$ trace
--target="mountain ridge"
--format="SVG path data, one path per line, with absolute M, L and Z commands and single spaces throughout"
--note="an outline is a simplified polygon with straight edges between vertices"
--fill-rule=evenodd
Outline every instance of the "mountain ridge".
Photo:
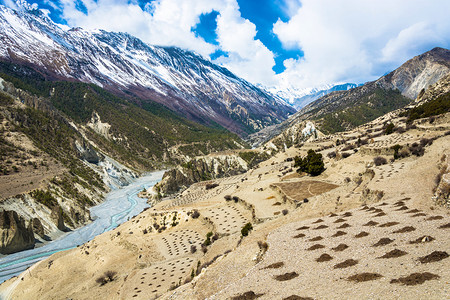
M 188 118 L 204 124 L 215 122 L 230 130 L 243 136 L 269 125 L 280 122 L 296 111 L 282 101 L 235 75 L 225 68 L 218 66 L 194 53 L 174 47 L 163 47 L 149 45 L 128 34 L 76 28 L 64 31 L 45 16 L 27 11 L 17 11 L 1 6 L 0 11 L 0 58 L 18 63 L 28 63 L 51 79 L 75 80 L 97 84 L 109 90 L 131 98 L 138 103 L 155 101 Z

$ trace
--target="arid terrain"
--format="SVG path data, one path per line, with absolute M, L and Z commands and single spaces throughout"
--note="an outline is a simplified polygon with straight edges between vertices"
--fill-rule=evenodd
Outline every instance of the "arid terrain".
M 450 267 L 449 250 L 450 213 L 447 202 L 437 198 L 438 173 L 443 177 L 449 172 L 450 150 L 450 114 L 445 114 L 431 121 L 422 120 L 407 130 L 384 134 L 383 125 L 388 118 L 398 127 L 405 126 L 404 119 L 395 115 L 383 117 L 350 131 L 309 140 L 302 145 L 288 148 L 240 175 L 196 183 L 172 197 L 164 199 L 131 220 L 75 249 L 58 253 L 32 267 L 18 277 L 9 280 L 0 286 L 1 295 L 16 299 L 107 299 L 257 299 L 330 299 L 349 298 L 372 299 L 444 299 L 449 297 Z M 326 170 L 317 177 L 297 173 L 292 158 L 305 155 L 310 148 L 323 154 Z M 394 160 L 393 145 L 400 145 L 401 156 Z M 248 222 L 253 226 L 246 237 L 241 230 Z M 414 156 L 415 147 L 420 145 L 423 153 Z M 375 164 L 375 157 L 387 159 Z

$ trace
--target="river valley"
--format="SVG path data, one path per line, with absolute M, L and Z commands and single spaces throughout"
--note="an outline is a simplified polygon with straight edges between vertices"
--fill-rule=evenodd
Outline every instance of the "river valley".
M 141 190 L 150 188 L 160 181 L 165 171 L 156 171 L 141 177 L 127 186 L 119 189 L 113 190 L 107 195 L 104 202 L 90 209 L 90 213 L 93 220 L 90 224 L 76 230 L 67 233 L 58 239 L 38 248 L 23 251 L 6 256 L 0 258 L 0 283 L 14 276 L 16 276 L 38 261 L 42 260 L 57 252 L 74 248 L 86 242 L 91 240 L 96 236 L 102 233 L 113 229 L 130 218 L 136 215 L 149 206 L 146 199 L 140 198 L 137 195 Z

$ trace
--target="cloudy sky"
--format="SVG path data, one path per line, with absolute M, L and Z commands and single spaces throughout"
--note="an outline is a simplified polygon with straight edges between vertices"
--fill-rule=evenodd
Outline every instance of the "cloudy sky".
M 450 48 L 450 1 L 445 0 L 155 0 L 29 0 L 28 3 L 36 3 L 54 22 L 74 27 L 127 32 L 150 44 L 179 47 L 192 50 L 227 68 L 251 82 L 272 86 L 304 88 L 318 86 L 325 84 L 346 82 L 361 83 L 374 79 L 394 69 L 410 58 L 436 47 Z M 15 8 L 14 0 L 0 0 L 5 5 Z

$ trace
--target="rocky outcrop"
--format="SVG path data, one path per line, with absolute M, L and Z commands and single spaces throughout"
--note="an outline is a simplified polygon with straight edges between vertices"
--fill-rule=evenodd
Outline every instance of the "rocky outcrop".
M 51 217 L 51 218 L 59 230 L 64 231 L 66 230 L 66 226 L 64 225 L 64 221 L 63 217 L 62 210 L 59 206 L 55 206 L 52 208 Z
M 231 155 L 219 155 L 198 157 L 181 166 L 170 170 L 165 173 L 160 183 L 154 186 L 154 190 L 162 196 L 176 192 L 196 182 L 240 174 L 246 172 L 248 168 L 247 162 L 239 156 L 230 154 Z
M 8 211 L 2 210 L 0 213 L 0 254 L 8 254 L 24 250 L 33 248 L 35 244 L 35 240 L 32 227 L 32 223 L 31 221 L 27 227 L 23 218 L 18 216 L 17 212 L 13 211 Z
M 46 238 L 44 228 L 39 218 L 33 218 L 31 222 L 32 224 L 33 232 L 35 233 L 42 238 Z

